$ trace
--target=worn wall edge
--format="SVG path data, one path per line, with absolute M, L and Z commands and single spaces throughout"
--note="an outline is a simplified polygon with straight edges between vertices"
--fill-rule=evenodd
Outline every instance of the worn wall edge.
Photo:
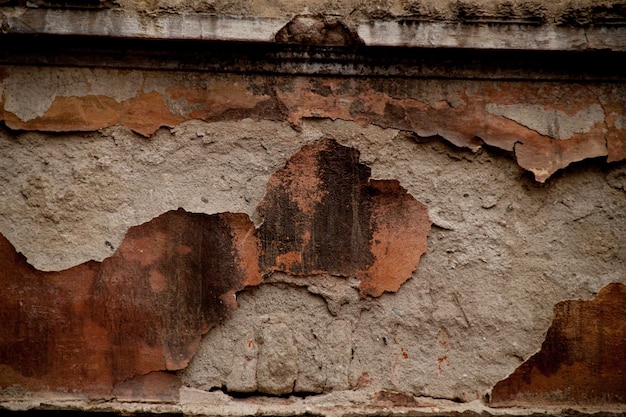
M 288 18 L 218 16 L 205 14 L 161 14 L 149 17 L 135 11 L 56 9 L 30 9 L 17 7 L 3 9 L 0 13 L 3 34 L 71 35 L 172 40 L 182 40 L 276 42 L 275 35 L 289 22 Z M 385 21 L 363 21 L 350 23 L 365 46 L 407 47 L 420 48 L 450 48 L 508 50 L 563 51 L 605 50 L 614 51 L 626 51 L 626 28 L 619 26 L 572 27 L 549 25 L 534 25 L 505 20 L 473 23 L 425 22 L 401 20 Z

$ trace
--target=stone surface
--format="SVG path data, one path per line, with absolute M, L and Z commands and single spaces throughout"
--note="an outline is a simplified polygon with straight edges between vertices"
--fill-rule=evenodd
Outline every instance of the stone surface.
M 161 372 L 151 372 L 145 375 L 140 375 L 116 384 L 110 395 L 119 401 L 124 402 L 141 400 L 145 402 L 164 403 L 176 403 L 180 401 L 179 391 L 181 387 L 181 381 L 179 377 L 169 372 L 159 371 Z
M 540 351 L 531 357 L 506 379 L 497 383 L 492 391 L 491 404 L 515 406 L 540 403 L 557 404 L 582 403 L 626 403 L 626 284 L 611 284 L 604 288 L 591 300 L 575 300 L 563 301 L 555 306 L 553 320 Z
M 270 323 L 262 324 L 260 331 L 259 344 L 260 344 L 257 369 L 257 380 L 259 392 L 276 395 L 287 394 L 293 392 L 295 383 L 298 376 L 298 350 L 294 343 L 292 332 L 289 327 L 283 323 Z
M 97 7 L 108 7 L 115 9 L 145 11 L 188 12 L 230 16 L 278 17 L 289 18 L 299 14 L 315 14 L 340 16 L 345 19 L 374 20 L 388 20 L 392 18 L 421 21 L 476 23 L 512 22 L 531 24 L 557 24 L 569 26 L 583 26 L 615 24 L 624 21 L 626 13 L 624 4 L 622 0 L 600 1 L 586 0 L 572 1 L 486 0 L 404 0 L 380 0 L 374 1 L 348 0 L 330 1 L 316 0 L 268 1 L 237 0 L 229 1 L 210 0 L 201 2 L 194 0 L 119 0 L 115 2 L 89 0 L 81 2 L 82 8 Z M 40 7 L 69 8 L 76 7 L 77 0 L 36 0 L 31 3 Z
M 305 45 L 344 46 L 357 46 L 363 43 L 358 35 L 352 31 L 340 20 L 335 17 L 301 16 L 296 16 L 286 25 L 278 31 L 275 37 L 275 41 L 279 43 L 285 43 Z
M 424 23 L 420 20 L 374 20 L 358 24 L 357 32 L 361 41 L 368 46 L 391 47 L 477 49 L 498 51 L 505 50 L 561 51 L 582 51 L 601 50 L 622 51 L 626 50 L 626 32 L 614 26 L 603 26 L 592 29 L 557 25 L 541 25 L 531 19 L 511 19 L 484 16 L 466 20 L 463 25 L 454 24 L 446 22 Z

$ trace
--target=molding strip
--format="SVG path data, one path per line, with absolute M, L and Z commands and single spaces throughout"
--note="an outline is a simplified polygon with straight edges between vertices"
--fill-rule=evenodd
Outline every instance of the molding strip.
M 13 8 L 5 7 L 0 10 L 0 29 L 5 34 L 69 35 L 76 36 L 172 40 L 193 40 L 274 43 L 275 34 L 289 22 L 288 18 L 258 18 L 217 16 L 201 14 L 163 14 L 152 16 L 137 12 L 106 9 L 101 10 Z M 352 25 L 366 46 L 503 50 L 554 51 L 588 51 L 601 50 L 619 52 L 626 51 L 626 26 L 601 26 L 579 27 L 543 25 L 504 21 L 492 22 L 456 23 L 400 21 L 378 21 L 374 22 L 358 22 Z

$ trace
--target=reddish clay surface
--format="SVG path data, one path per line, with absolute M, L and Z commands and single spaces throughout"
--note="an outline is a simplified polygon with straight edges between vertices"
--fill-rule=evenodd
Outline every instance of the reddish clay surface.
M 540 403 L 555 404 L 626 402 L 626 285 L 615 283 L 607 286 L 600 291 L 596 297 L 588 301 L 578 300 L 565 301 L 557 304 L 554 309 L 555 317 L 540 351 L 525 362 L 510 376 L 497 384 L 492 391 L 492 406 L 528 405 Z
M 120 381 L 126 381 L 122 391 L 126 393 L 144 389 L 138 380 L 131 384 L 128 380 L 157 371 L 183 369 L 196 352 L 203 334 L 227 316 L 229 311 L 236 307 L 235 293 L 248 285 L 257 285 L 261 277 L 257 263 L 241 259 L 240 254 L 256 253 L 256 242 L 245 238 L 255 228 L 246 215 L 229 213 L 214 215 L 194 214 L 180 210 L 168 212 L 142 225 L 131 228 L 115 254 L 101 263 L 91 262 L 60 272 L 42 272 L 32 268 L 5 238 L 0 240 L 0 388 L 16 384 L 31 389 L 73 390 L 102 394 L 109 393 Z M 169 376 L 160 378 L 155 373 L 150 379 L 155 387 L 150 393 L 166 400 L 177 393 L 166 388 L 176 386 Z
M 264 221 L 259 230 L 262 247 L 261 266 L 268 271 L 281 271 L 300 276 L 323 273 L 344 276 L 356 276 L 361 280 L 360 289 L 362 295 L 379 296 L 386 291 L 395 291 L 413 274 L 425 249 L 430 226 L 427 207 L 413 198 L 394 180 L 370 180 L 370 168 L 358 162 L 359 154 L 355 149 L 342 146 L 332 139 L 326 139 L 304 147 L 287 162 L 286 167 L 271 176 L 265 196 L 257 208 Z

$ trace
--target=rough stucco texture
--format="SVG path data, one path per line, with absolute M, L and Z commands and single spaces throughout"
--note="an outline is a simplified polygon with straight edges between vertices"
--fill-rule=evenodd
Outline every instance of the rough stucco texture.
M 626 93 L 620 84 L 581 84 L 572 83 L 395 79 L 316 78 L 171 73 L 104 70 L 5 67 L 0 74 L 2 97 L 0 118 L 11 129 L 55 132 L 92 131 L 115 125 L 123 125 L 145 136 L 152 136 L 161 126 L 172 127 L 191 119 L 213 121 L 249 118 L 288 122 L 297 129 L 307 117 L 338 119 L 413 132 L 422 137 L 439 136 L 457 146 L 476 150 L 484 144 L 514 153 L 519 165 L 532 172 L 538 181 L 543 182 L 557 171 L 574 162 L 597 157 L 606 157 L 609 162 L 626 159 L 626 132 L 623 121 Z
M 320 156 L 330 148 L 352 161 L 346 183 L 352 191 L 344 194 L 361 198 L 373 208 L 384 206 L 363 190 L 389 191 L 394 202 L 419 209 L 418 199 L 426 204 L 433 225 L 419 267 L 395 292 L 365 298 L 357 274 L 344 278 L 324 273 L 303 278 L 295 271 L 269 273 L 257 287 L 245 289 L 237 295 L 238 308 L 206 333 L 187 367 L 175 374 L 160 371 L 114 383 L 113 361 L 107 364 L 111 379 L 92 379 L 114 384 L 113 397 L 175 398 L 178 384 L 201 390 L 221 389 L 234 393 L 319 393 L 349 389 L 349 393 L 392 392 L 468 401 L 480 398 L 540 350 L 553 319 L 553 307 L 564 300 L 593 298 L 608 283 L 624 283 L 626 266 L 626 166 L 623 161 L 607 165 L 595 160 L 569 167 L 543 184 L 533 181 L 508 154 L 487 149 L 476 152 L 455 148 L 436 138 L 426 140 L 401 130 L 338 120 L 301 118 L 298 131 L 280 120 L 188 121 L 144 139 L 120 125 L 92 132 L 57 135 L 1 129 L 0 231 L 26 259 L 5 248 L 9 266 L 32 278 L 16 288 L 9 274 L 9 310 L 41 315 L 41 320 L 19 329 L 19 320 L 5 321 L 39 347 L 46 343 L 70 362 L 83 332 L 94 331 L 92 341 L 110 341 L 105 320 L 118 320 L 103 306 L 100 315 L 79 314 L 74 321 L 45 321 L 46 315 L 69 317 L 87 307 L 92 282 L 99 280 L 97 272 L 127 251 L 123 258 L 137 273 L 139 295 L 145 296 L 146 309 L 161 300 L 161 280 L 135 259 L 124 237 L 129 228 L 181 207 L 202 217 L 242 216 L 241 228 L 259 230 L 265 223 L 256 207 L 271 207 L 284 197 L 268 198 L 272 183 L 281 191 L 299 187 L 293 181 L 322 166 Z M 37 314 L 13 295 L 34 288 L 43 285 L 60 294 L 76 295 Z M 17 382 L 34 388 L 43 384 L 29 377 L 26 368 L 51 369 L 45 357 L 22 359 L 24 369 L 3 367 L 4 385 Z M 160 345 L 144 360 L 159 364 L 155 369 L 178 369 L 178 362 L 168 368 L 166 351 L 180 352 L 181 346 Z M 36 272 L 26 261 L 39 270 L 61 270 L 93 259 L 103 260 L 73 267 L 85 278 L 76 285 L 58 281 L 62 272 Z M 56 341 L 41 339 L 47 325 L 69 330 Z M 117 288 L 128 294 L 124 283 L 111 280 L 95 293 L 103 295 Z M 210 326 L 193 320 L 184 324 L 203 333 Z M 12 348 L 12 362 L 29 353 Z M 145 361 L 129 365 L 146 373 Z M 131 237 L 140 232 L 145 225 L 130 229 Z M 260 269 L 272 263 L 260 256 Z M 120 308 L 132 312 L 122 296 Z M 279 358 L 284 367 L 273 366 Z M 604 290 L 597 300 L 606 300 Z
M 392 180 L 369 181 L 369 168 L 358 162 L 358 152 L 331 139 L 324 139 L 304 147 L 287 162 L 287 166 L 272 176 L 259 209 L 265 220 L 257 232 L 248 215 L 242 213 L 192 214 L 181 209 L 168 212 L 142 225 L 131 228 L 114 254 L 100 263 L 92 261 L 60 272 L 42 272 L 32 268 L 3 236 L 0 256 L 0 315 L 3 325 L 0 331 L 0 386 L 4 388 L 17 384 L 29 389 L 79 390 L 106 395 L 118 383 L 155 372 L 184 369 L 199 347 L 201 336 L 224 319 L 237 306 L 236 293 L 261 282 L 263 275 L 279 270 L 306 277 L 326 273 L 359 279 L 361 295 L 379 296 L 386 291 L 396 291 L 403 282 L 410 278 L 425 250 L 430 224 L 426 208 Z M 269 328 L 266 336 L 287 347 L 291 344 L 281 341 L 284 334 Z M 271 355 L 266 360 L 270 381 L 276 363 L 283 359 Z M 281 394 L 282 390 L 270 388 L 267 392 Z

